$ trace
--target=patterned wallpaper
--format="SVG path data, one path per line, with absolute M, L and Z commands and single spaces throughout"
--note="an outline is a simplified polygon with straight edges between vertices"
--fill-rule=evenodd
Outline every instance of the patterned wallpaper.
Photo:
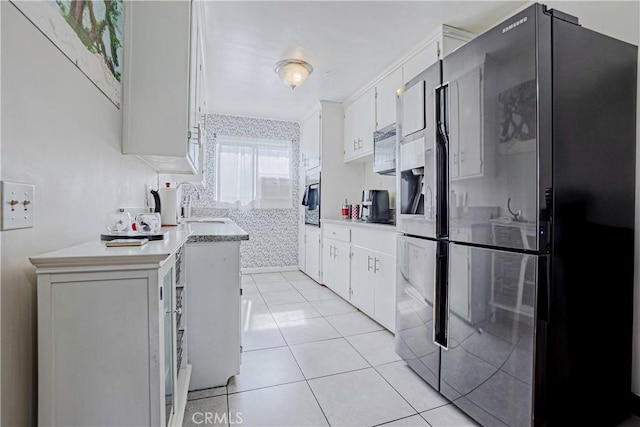
M 200 188 L 201 196 L 200 200 L 193 199 L 193 215 L 227 216 L 250 234 L 250 240 L 241 243 L 242 268 L 264 268 L 298 266 L 298 206 L 300 198 L 300 192 L 298 176 L 299 166 L 299 137 L 300 131 L 298 123 L 236 116 L 209 114 L 207 117 L 205 134 L 207 142 L 205 157 L 207 168 L 205 175 L 205 186 Z M 266 139 L 283 139 L 292 141 L 292 153 L 291 172 L 293 197 L 291 208 L 269 209 L 251 209 L 247 208 L 233 209 L 218 209 L 215 203 L 215 176 L 213 172 L 216 156 L 216 134 L 232 136 L 251 137 Z

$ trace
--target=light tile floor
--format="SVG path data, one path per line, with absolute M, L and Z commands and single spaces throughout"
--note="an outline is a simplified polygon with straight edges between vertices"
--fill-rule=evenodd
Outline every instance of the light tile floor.
M 190 392 L 183 425 L 304 426 L 373 426 L 378 425 L 413 426 L 476 425 L 472 421 L 445 400 L 407 367 L 395 353 L 393 335 L 327 288 L 318 284 L 300 272 L 250 274 L 242 277 L 244 295 L 242 300 L 243 354 L 241 374 L 230 379 L 226 387 Z
M 241 278 L 244 294 L 242 302 L 243 354 L 241 374 L 230 379 L 226 387 L 190 392 L 183 426 L 231 425 L 250 426 L 454 426 L 459 427 L 477 424 L 421 380 L 395 353 L 393 335 L 328 289 L 318 284 L 300 272 L 246 275 Z M 637 427 L 639 418 L 632 417 L 624 427 Z

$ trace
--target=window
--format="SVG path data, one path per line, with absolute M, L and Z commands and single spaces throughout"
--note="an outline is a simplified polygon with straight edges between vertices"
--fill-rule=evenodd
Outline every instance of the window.
M 216 202 L 219 207 L 235 207 L 246 206 L 254 208 L 287 208 L 292 207 L 291 164 L 291 141 L 285 140 L 273 140 L 223 136 L 218 135 L 216 149 Z

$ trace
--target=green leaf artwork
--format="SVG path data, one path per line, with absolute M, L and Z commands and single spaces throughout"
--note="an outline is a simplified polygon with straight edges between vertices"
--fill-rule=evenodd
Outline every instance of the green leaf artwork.
M 123 0 L 102 0 L 98 1 L 78 0 L 15 1 L 11 0 L 13 4 L 97 86 L 116 106 L 120 108 L 121 96 L 122 65 L 123 49 Z

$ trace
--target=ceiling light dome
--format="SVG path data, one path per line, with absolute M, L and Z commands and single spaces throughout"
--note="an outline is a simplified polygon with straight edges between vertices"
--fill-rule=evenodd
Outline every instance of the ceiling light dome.
M 293 89 L 302 84 L 313 71 L 313 67 L 308 63 L 306 61 L 293 59 L 286 59 L 280 61 L 275 64 L 274 69 L 282 81 Z

